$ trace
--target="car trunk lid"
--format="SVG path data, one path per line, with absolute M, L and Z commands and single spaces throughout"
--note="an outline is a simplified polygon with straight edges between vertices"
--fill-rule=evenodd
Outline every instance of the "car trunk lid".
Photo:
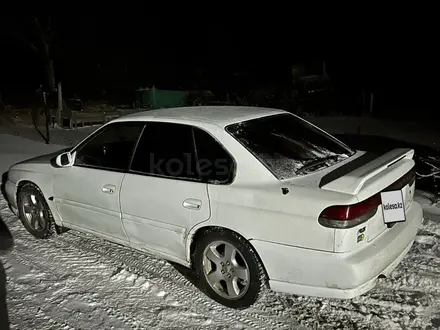
M 320 185 L 321 189 L 344 193 L 357 196 L 361 195 L 367 197 L 364 191 L 368 189 L 371 195 L 378 192 L 399 179 L 415 165 L 412 159 L 414 154 L 414 149 L 395 149 L 382 155 L 377 157 L 368 153 L 364 157 L 360 157 L 355 161 L 359 166 L 353 168 L 353 164 L 350 162 L 329 173 L 321 179 Z
M 414 185 L 415 179 L 413 154 L 415 152 L 411 149 L 395 149 L 380 156 L 368 155 L 354 160 L 357 164 L 352 164 L 348 163 L 325 175 L 321 180 L 320 188 L 324 190 L 332 191 L 356 196 L 360 203 L 372 205 L 371 212 L 368 213 L 365 221 L 361 221 L 352 228 L 337 228 L 335 234 L 335 252 L 344 252 L 372 241 L 393 224 L 385 224 L 382 211 L 381 198 L 380 192 L 401 190 L 405 209 L 406 212 L 413 202 L 415 186 Z

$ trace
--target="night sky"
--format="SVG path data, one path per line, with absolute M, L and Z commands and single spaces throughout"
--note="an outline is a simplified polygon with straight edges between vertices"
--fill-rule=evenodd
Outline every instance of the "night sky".
M 330 35 L 326 28 L 315 25 L 311 22 L 295 25 L 288 22 L 274 24 L 273 21 L 213 20 L 177 20 L 170 17 L 114 17 L 106 16 L 94 17 L 86 16 L 80 17 L 73 15 L 57 16 L 51 19 L 52 35 L 50 53 L 54 60 L 56 79 L 62 81 L 66 94 L 76 93 L 85 98 L 98 98 L 102 89 L 122 93 L 131 91 L 140 86 L 168 89 L 194 89 L 198 87 L 213 90 L 233 90 L 283 84 L 289 80 L 290 65 L 300 62 L 320 62 L 325 60 L 330 78 L 348 93 L 363 87 L 382 93 L 396 106 L 432 108 L 436 106 L 438 61 L 435 43 L 423 29 L 414 30 L 410 27 L 402 29 L 392 25 L 386 30 L 378 29 L 357 33 L 347 28 L 344 32 Z M 5 100 L 36 89 L 42 81 L 43 67 L 41 61 L 29 48 L 23 40 L 34 40 L 35 29 L 32 24 L 32 17 L 4 17 L 1 24 L 0 45 L 3 54 L 0 63 L 0 90 Z M 44 22 L 48 19 L 41 16 L 40 21 Z

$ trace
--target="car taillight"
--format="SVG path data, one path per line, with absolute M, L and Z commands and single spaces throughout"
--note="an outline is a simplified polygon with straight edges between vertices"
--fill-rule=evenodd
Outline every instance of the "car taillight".
M 366 221 L 370 218 L 375 215 L 378 207 L 381 203 L 381 199 L 379 194 L 377 194 L 361 202 L 350 205 L 337 205 L 328 207 L 321 212 L 318 222 L 322 225 L 331 228 L 351 228 Z

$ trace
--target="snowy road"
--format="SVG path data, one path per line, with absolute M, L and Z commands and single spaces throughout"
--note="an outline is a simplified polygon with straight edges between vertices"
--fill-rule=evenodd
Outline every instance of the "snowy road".
M 252 308 L 244 311 L 234 311 L 216 304 L 199 291 L 191 282 L 191 276 L 180 268 L 150 256 L 73 231 L 43 241 L 35 239 L 27 233 L 15 215 L 10 212 L 4 199 L 0 197 L 0 217 L 9 227 L 15 240 L 14 249 L 7 254 L 0 254 L 7 274 L 8 305 L 12 329 L 66 329 L 281 329 L 440 329 L 440 215 L 428 214 L 415 243 L 408 255 L 388 279 L 382 279 L 376 288 L 367 294 L 349 301 L 345 301 L 283 295 L 268 292 L 263 299 Z M 7 162 L 8 157 L 0 142 L 0 164 Z M 15 156 L 21 152 L 14 148 Z

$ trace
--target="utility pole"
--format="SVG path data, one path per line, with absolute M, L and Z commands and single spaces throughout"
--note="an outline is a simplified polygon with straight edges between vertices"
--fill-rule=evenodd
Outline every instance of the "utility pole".
M 46 128 L 46 144 L 50 144 L 50 115 L 48 105 L 47 96 L 47 92 L 43 90 L 43 97 L 44 105 Z
M 374 99 L 374 92 L 371 92 L 370 97 L 370 109 L 369 107 L 370 115 L 374 114 L 373 113 Z
M 61 82 L 58 82 L 57 91 L 57 98 L 58 102 L 57 117 L 58 126 L 61 127 L 62 127 L 62 118 L 63 104 L 62 89 Z

